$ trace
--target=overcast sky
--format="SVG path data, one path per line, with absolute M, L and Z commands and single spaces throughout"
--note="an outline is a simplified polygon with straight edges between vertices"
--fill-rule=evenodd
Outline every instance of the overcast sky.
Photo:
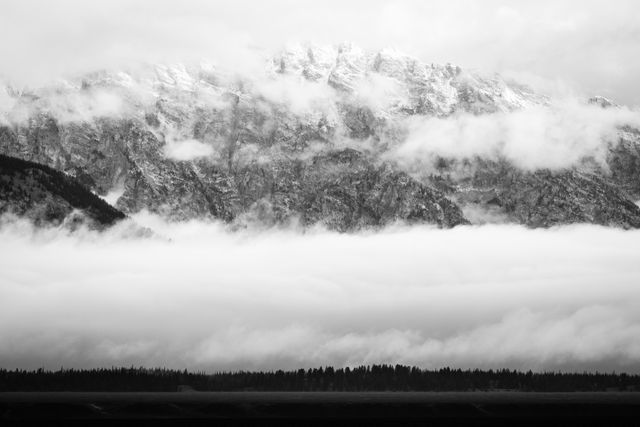
M 305 40 L 328 44 L 348 40 L 369 49 L 395 47 L 428 62 L 453 62 L 465 67 L 504 73 L 548 90 L 571 90 L 589 95 L 602 94 L 623 103 L 640 105 L 640 85 L 636 82 L 640 71 L 640 2 L 633 0 L 548 0 L 532 1 L 498 0 L 468 1 L 326 0 L 322 1 L 292 0 L 253 1 L 245 0 L 214 1 L 196 0 L 99 1 L 65 0 L 56 1 L 4 0 L 0 17 L 0 72 L 12 80 L 34 84 L 52 76 L 126 64 L 136 61 L 173 61 L 198 58 L 209 58 L 236 68 L 254 66 L 256 50 L 276 50 L 287 42 Z

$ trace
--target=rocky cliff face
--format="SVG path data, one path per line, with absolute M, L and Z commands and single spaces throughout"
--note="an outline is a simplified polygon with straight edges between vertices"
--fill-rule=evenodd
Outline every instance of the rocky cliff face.
M 486 77 L 449 65 L 431 65 L 390 50 L 368 53 L 348 44 L 335 47 L 293 46 L 267 62 L 264 75 L 239 77 L 207 64 L 195 66 L 149 66 L 127 71 L 97 73 L 36 90 L 5 89 L 13 105 L 4 111 L 0 127 L 0 152 L 48 165 L 68 174 L 100 195 L 117 194 L 116 207 L 130 214 L 146 209 L 174 219 L 215 218 L 240 224 L 253 221 L 269 224 L 298 221 L 305 225 L 320 224 L 343 231 L 383 225 L 397 221 L 430 223 L 445 227 L 468 223 L 463 212 L 471 206 L 498 212 L 506 220 L 538 227 L 579 221 L 628 227 L 640 226 L 640 210 L 631 200 L 640 198 L 640 131 L 631 127 L 621 128 L 618 142 L 610 147 L 606 167 L 586 168 L 580 165 L 562 170 L 524 171 L 500 159 L 471 158 L 465 174 L 456 173 L 460 161 L 443 158 L 438 168 L 418 173 L 403 167 L 387 153 L 404 139 L 408 117 L 449 117 L 460 113 L 486 115 L 548 105 L 548 99 L 498 76 Z
M 530 172 L 521 171 L 503 162 L 487 162 L 479 161 L 474 175 L 447 193 L 457 201 L 458 205 L 472 210 L 475 215 L 490 215 L 497 216 L 508 222 L 523 224 L 534 227 L 541 227 L 577 223 L 589 223 L 626 228 L 639 228 L 640 224 L 637 205 L 630 200 L 625 192 L 602 175 L 573 169 L 556 172 L 541 170 Z

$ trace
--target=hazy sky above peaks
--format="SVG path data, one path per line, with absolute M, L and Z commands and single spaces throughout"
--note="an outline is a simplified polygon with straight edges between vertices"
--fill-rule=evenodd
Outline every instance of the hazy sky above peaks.
M 54 77 L 108 67 L 120 67 L 139 61 L 177 61 L 207 58 L 234 69 L 248 71 L 260 65 L 260 55 L 277 50 L 288 42 L 299 41 L 334 43 L 348 40 L 368 49 L 392 47 L 415 56 L 426 62 L 454 62 L 464 67 L 504 73 L 545 91 L 585 95 L 601 94 L 627 104 L 640 105 L 640 85 L 636 82 L 640 71 L 640 19 L 640 2 L 634 0 L 526 1 L 485 0 L 481 1 L 399 1 L 381 0 L 323 1 L 289 0 L 253 1 L 246 0 L 218 1 L 191 0 L 101 1 L 62 0 L 58 1 L 4 0 L 0 17 L 0 74 L 18 83 L 36 85 Z

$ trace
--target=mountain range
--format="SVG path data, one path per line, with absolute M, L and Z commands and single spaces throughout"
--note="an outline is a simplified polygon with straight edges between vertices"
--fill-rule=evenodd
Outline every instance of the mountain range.
M 320 225 L 339 231 L 352 231 L 400 222 L 433 224 L 442 227 L 497 221 L 539 227 L 576 223 L 589 223 L 626 228 L 640 228 L 640 139 L 640 128 L 622 121 L 603 137 L 602 144 L 572 161 L 523 165 L 508 154 L 510 139 L 494 141 L 494 149 L 482 151 L 474 147 L 467 154 L 445 149 L 406 151 L 407 141 L 422 137 L 435 140 L 431 129 L 446 122 L 456 131 L 472 122 L 469 139 L 477 138 L 487 124 L 524 111 L 541 111 L 554 118 L 554 99 L 498 75 L 488 76 L 453 65 L 428 64 L 393 50 L 367 52 L 351 44 L 324 46 L 298 43 L 264 60 L 264 69 L 249 75 L 209 64 L 158 64 L 90 73 L 36 88 L 19 88 L 6 84 L 0 91 L 0 182 L 23 191 L 0 191 L 2 210 L 24 214 L 40 208 L 57 214 L 35 216 L 41 220 L 62 217 L 77 209 L 102 225 L 146 209 L 172 220 L 217 219 L 238 226 L 256 223 L 269 226 L 281 224 Z M 113 211 L 97 202 L 74 204 L 46 183 L 52 178 L 103 197 L 117 209 Z M 592 97 L 579 106 L 594 115 L 625 109 L 606 98 Z M 444 144 L 460 144 L 458 136 L 449 142 L 444 134 Z M 33 163 L 17 163 L 8 157 Z

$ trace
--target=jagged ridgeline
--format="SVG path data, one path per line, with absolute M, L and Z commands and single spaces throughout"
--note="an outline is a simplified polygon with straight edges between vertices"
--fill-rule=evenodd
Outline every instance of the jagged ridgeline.
M 394 222 L 423 223 L 447 227 L 490 219 L 536 227 L 575 223 L 590 223 L 627 228 L 640 228 L 640 208 L 634 203 L 640 199 L 640 131 L 632 126 L 620 126 L 600 152 L 599 160 L 586 156 L 566 165 L 524 167 L 508 156 L 472 154 L 462 159 L 439 151 L 427 162 L 395 155 L 414 129 L 414 120 L 447 119 L 464 115 L 499 120 L 502 114 L 549 108 L 549 99 L 499 76 L 488 77 L 453 66 L 428 64 L 391 50 L 369 53 L 347 44 L 335 47 L 293 46 L 267 61 L 264 74 L 240 77 L 210 65 L 160 65 L 91 74 L 39 89 L 4 88 L 12 103 L 0 119 L 0 153 L 44 164 L 70 175 L 98 195 L 118 194 L 115 207 L 129 215 L 146 209 L 172 219 L 213 218 L 235 223 L 259 222 L 268 225 L 288 223 L 317 224 L 341 231 L 383 226 Z M 613 110 L 619 108 L 607 100 L 594 97 L 591 109 Z
M 119 211 L 91 192 L 74 178 L 47 166 L 3 155 L 0 155 L 0 213 L 10 213 L 28 218 L 40 225 L 57 225 L 69 220 L 69 225 L 85 224 L 99 227 L 111 225 L 117 221 L 125 218 L 125 214 Z
M 551 392 L 570 391 L 640 391 L 640 377 L 636 375 L 609 373 L 561 373 L 553 372 L 537 373 L 512 370 L 466 370 L 445 368 L 437 370 L 428 370 L 402 365 L 373 365 L 350 368 L 340 368 L 326 367 L 288 371 L 250 371 L 222 372 L 211 374 L 166 369 L 118 368 L 85 370 L 71 369 L 52 371 L 0 370 L 0 391 L 144 391 L 169 392 L 194 390 L 201 391 L 434 391 L 454 391 L 499 390 Z

